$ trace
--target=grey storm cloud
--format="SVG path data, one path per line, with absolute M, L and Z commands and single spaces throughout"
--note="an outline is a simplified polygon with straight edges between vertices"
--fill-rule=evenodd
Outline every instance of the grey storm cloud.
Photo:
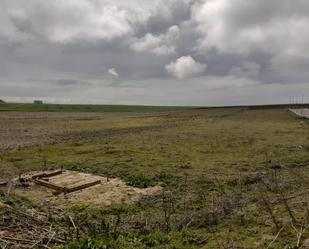
M 52 1 L 38 0 L 0 0 L 0 97 L 12 101 L 28 101 L 32 98 L 44 98 L 52 102 L 97 103 L 198 105 L 268 103 L 289 101 L 289 95 L 302 94 L 308 90 L 309 64 L 309 56 L 306 52 L 309 48 L 309 2 L 305 0 L 282 0 L 278 1 L 260 0 L 153 0 L 56 0 Z

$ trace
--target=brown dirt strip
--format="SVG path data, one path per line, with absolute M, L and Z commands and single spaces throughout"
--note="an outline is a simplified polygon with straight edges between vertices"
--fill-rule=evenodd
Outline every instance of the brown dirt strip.
M 107 129 L 96 131 L 91 132 L 93 131 L 74 132 L 66 134 L 58 134 L 54 136 L 50 137 L 55 141 L 51 144 L 68 143 L 92 140 L 104 137 L 120 135 L 126 135 L 132 133 L 136 133 L 153 130 L 156 129 L 166 128 L 168 126 L 166 125 L 153 125 L 155 126 L 135 127 L 116 129 Z
M 53 144 L 71 142 L 76 142 L 82 140 L 89 140 L 101 137 L 123 134 L 133 133 L 149 129 L 162 124 L 152 124 L 146 121 L 144 125 L 139 124 L 134 127 L 130 122 L 127 127 L 125 123 L 118 127 L 118 123 L 135 118 L 140 118 L 142 123 L 144 118 L 149 118 L 164 117 L 170 113 L 153 113 L 149 114 L 145 113 L 74 113 L 38 113 L 0 112 L 0 152 L 15 150 Z
M 159 125 L 140 127 L 135 127 L 116 129 L 107 129 L 96 131 L 71 132 L 69 133 L 61 133 L 53 135 L 49 135 L 45 138 L 34 140 L 28 143 L 15 144 L 10 146 L 3 147 L 2 148 L 0 144 L 0 152 L 11 151 L 26 148 L 34 148 L 45 145 L 50 145 L 66 143 L 84 142 L 105 137 L 120 135 L 126 135 L 132 133 L 137 133 L 157 129 L 155 130 L 175 126 L 175 125 Z

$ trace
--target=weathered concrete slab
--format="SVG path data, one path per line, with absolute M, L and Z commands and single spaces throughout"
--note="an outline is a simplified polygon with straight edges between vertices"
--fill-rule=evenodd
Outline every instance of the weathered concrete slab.
M 307 118 L 309 118 L 309 109 L 307 108 L 304 108 L 300 109 L 288 109 L 295 114 L 300 117 Z

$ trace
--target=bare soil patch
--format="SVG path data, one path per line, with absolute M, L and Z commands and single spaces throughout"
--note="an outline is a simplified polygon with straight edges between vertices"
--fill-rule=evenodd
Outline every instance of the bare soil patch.
M 29 188 L 16 188 L 16 194 L 26 197 L 36 202 L 42 203 L 48 203 L 54 206 L 69 207 L 74 205 L 109 206 L 113 204 L 130 204 L 139 201 L 144 196 L 156 195 L 160 193 L 163 187 L 158 186 L 142 189 L 136 188 L 126 185 L 126 183 L 117 178 L 108 179 L 105 177 L 73 171 L 63 171 L 63 173 L 49 178 L 49 183 L 64 187 L 73 187 L 97 181 L 101 181 L 101 183 L 97 185 L 74 192 L 66 194 L 54 195 L 54 191 L 46 187 L 31 183 Z M 28 177 L 38 172 L 32 172 L 32 173 L 22 177 Z

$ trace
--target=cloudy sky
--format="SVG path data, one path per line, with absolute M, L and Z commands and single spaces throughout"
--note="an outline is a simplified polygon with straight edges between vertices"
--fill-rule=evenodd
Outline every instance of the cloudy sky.
M 309 0 L 134 0 L 0 0 L 0 98 L 10 101 L 26 102 L 35 99 L 42 99 L 51 103 L 141 104 L 150 105 L 222 105 L 288 103 L 293 95 L 300 100 L 303 94 L 309 102 Z

